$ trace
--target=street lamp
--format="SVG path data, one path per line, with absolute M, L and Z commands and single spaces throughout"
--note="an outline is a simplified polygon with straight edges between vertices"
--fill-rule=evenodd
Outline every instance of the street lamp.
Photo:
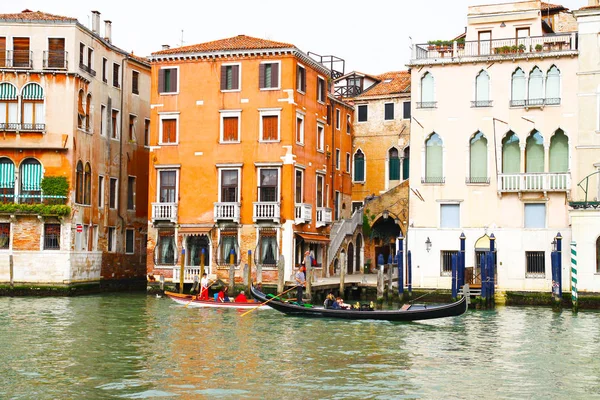
M 382 213 L 382 216 L 384 220 L 387 220 L 389 216 L 389 212 L 388 210 L 384 210 Z
M 429 237 L 428 236 L 425 242 L 427 252 L 430 252 L 432 245 L 432 243 Z
M 557 250 L 557 241 L 555 237 L 551 243 L 553 253 L 554 252 L 558 251 Z

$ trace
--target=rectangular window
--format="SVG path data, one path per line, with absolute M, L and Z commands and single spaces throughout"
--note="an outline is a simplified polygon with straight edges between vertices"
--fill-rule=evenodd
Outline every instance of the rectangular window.
M 129 136 L 128 140 L 133 142 L 136 141 L 135 129 L 136 121 L 137 119 L 135 115 L 131 115 L 130 113 L 129 120 Z
M 128 254 L 134 254 L 134 241 L 135 237 L 134 233 L 134 229 L 126 229 L 125 246 L 125 253 Z
M 118 208 L 117 207 L 118 196 L 117 189 L 117 178 L 112 178 L 111 176 L 109 184 L 109 208 L 114 209 Z
M 317 124 L 317 150 L 320 151 L 324 151 L 324 126 L 321 124 Z
M 178 68 L 162 68 L 159 70 L 158 83 L 158 88 L 159 94 L 178 93 Z
M 336 149 L 336 168 L 338 171 L 341 167 L 340 165 L 341 163 L 341 156 L 340 149 Z
M 161 116 L 160 119 L 161 123 L 160 128 L 161 132 L 160 133 L 160 144 L 173 144 L 177 143 L 177 139 L 178 119 L 173 117 Z
M 11 224 L 9 223 L 0 223 L 0 249 L 9 249 L 10 245 L 10 230 Z
M 324 206 L 324 176 L 320 174 L 316 176 L 316 206 L 319 208 Z
M 145 119 L 144 124 L 144 144 L 145 146 L 149 146 L 150 125 L 150 121 L 149 119 Z
M 346 123 L 346 132 L 347 134 L 351 134 L 351 118 L 350 114 L 347 114 Z
M 221 142 L 231 142 L 238 143 L 240 140 L 241 114 L 240 112 L 234 112 L 224 111 L 220 113 L 221 119 Z
M 107 247 L 107 251 L 110 252 L 115 252 L 116 250 L 116 228 L 114 227 L 108 227 Z
M 460 228 L 460 204 L 441 204 L 440 207 L 441 212 L 440 225 L 441 228 Z
M 356 202 L 357 201 L 353 201 L 352 204 L 352 213 L 354 213 L 356 211 L 361 209 L 363 205 L 364 204 L 360 201 Z
M 259 67 L 259 89 L 275 89 L 279 88 L 279 62 L 274 62 L 272 63 L 261 63 Z
M 303 171 L 299 169 L 296 169 L 295 174 L 295 203 L 298 204 L 303 203 Z
M 350 173 L 350 163 L 351 165 L 350 159 L 351 161 L 350 153 L 346 153 L 346 172 Z
M 100 128 L 100 133 L 102 136 L 106 136 L 106 122 L 107 114 L 106 107 L 105 105 L 101 105 L 101 109 Z
M 128 182 L 127 203 L 127 209 L 130 210 L 134 210 L 135 208 L 135 198 L 136 182 L 136 178 L 132 176 L 128 177 Z
M 105 58 L 103 58 L 102 61 L 102 81 L 105 83 L 107 83 L 107 61 L 109 61 Z
M 368 119 L 368 106 L 366 105 L 358 105 L 358 122 L 366 122 Z
M 545 228 L 546 226 L 545 222 L 546 218 L 546 205 L 542 203 L 538 203 L 534 204 L 525 204 L 524 211 L 525 215 L 524 228 Z
M 90 71 L 92 71 L 93 63 L 93 49 L 89 48 L 88 47 L 87 61 L 87 65 Z
M 260 169 L 259 194 L 259 202 L 278 202 L 278 169 Z
M 234 265 L 237 264 L 237 258 L 239 250 L 238 240 L 237 235 L 237 230 L 220 230 L 220 240 L 218 252 L 219 256 L 218 264 L 224 266 L 232 263 L 232 260 Z
M 339 130 L 341 129 L 341 111 L 338 109 L 336 109 L 336 122 L 335 120 L 336 125 L 336 129 Z
M 232 65 L 221 65 L 221 85 L 220 87 L 221 91 L 235 91 L 240 90 L 240 64 L 236 64 Z
M 48 38 L 48 50 L 47 63 L 45 67 L 52 68 L 65 69 L 67 65 L 66 66 L 65 38 Z M 5 49 L 0 49 L 0 51 L 5 51 Z M 1 66 L 5 66 L 2 63 Z
M 60 250 L 60 246 L 61 224 L 47 223 L 44 226 L 44 250 Z
M 394 120 L 394 103 L 385 103 L 384 106 L 384 120 Z
M 27 68 L 31 68 L 31 60 L 30 41 L 30 37 L 13 37 L 13 67 L 17 68 L 22 67 Z
M 139 72 L 135 71 L 132 71 L 132 93 L 134 94 L 138 94 L 139 96 Z
M 104 184 L 104 176 L 98 176 L 98 208 L 103 208 L 104 206 L 104 195 L 105 191 Z
M 411 105 L 410 101 L 405 101 L 407 102 L 403 102 L 403 119 L 410 119 L 411 117 Z
M 300 65 L 297 65 L 297 76 L 296 89 L 301 92 L 304 93 L 306 92 L 306 71 L 304 67 Z
M 526 278 L 545 278 L 545 251 L 526 251 L 526 275 L 525 273 Z
M 260 141 L 279 141 L 279 111 L 273 112 L 261 112 L 260 127 Z
M 119 139 L 119 123 L 118 125 L 119 117 L 119 112 L 120 111 L 112 109 L 111 120 L 111 138 L 114 139 Z
M 326 98 L 326 89 L 325 82 L 324 78 L 318 76 L 317 81 L 317 100 L 320 102 L 324 103 Z
M 0 67 L 4 67 L 8 66 L 7 63 L 6 44 L 6 37 L 0 37 Z
M 304 116 L 300 114 L 297 114 L 296 121 L 296 142 L 299 144 L 304 144 Z
M 113 86 L 117 88 L 119 88 L 120 87 L 119 82 L 120 82 L 119 77 L 120 65 L 116 63 L 113 63 Z
M 221 202 L 232 203 L 238 203 L 238 192 L 239 194 L 238 185 L 239 181 L 238 174 L 238 170 L 221 170 Z
M 85 65 L 84 61 L 85 51 L 85 44 L 81 43 L 80 42 L 79 55 L 79 62 L 80 66 L 84 66 Z
M 454 250 L 451 251 L 447 250 L 442 250 L 441 253 L 442 262 L 441 265 L 441 276 L 451 276 L 452 274 L 452 256 L 454 255 L 458 255 L 458 251 Z
M 160 182 L 159 187 L 159 198 L 161 203 L 176 203 L 176 186 L 177 172 L 172 170 L 167 171 L 159 171 L 159 178 Z

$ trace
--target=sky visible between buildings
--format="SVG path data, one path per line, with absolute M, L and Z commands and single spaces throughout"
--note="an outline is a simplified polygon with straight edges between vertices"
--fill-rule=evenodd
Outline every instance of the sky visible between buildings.
M 429 40 L 449 40 L 464 32 L 468 5 L 504 3 L 508 0 L 445 0 L 413 1 L 403 0 L 337 1 L 305 0 L 301 2 L 274 0 L 231 0 L 227 2 L 205 1 L 171 0 L 167 3 L 154 0 L 142 1 L 105 0 L 101 1 L 57 0 L 50 2 L 46 0 L 28 0 L 21 2 L 5 1 L 0 1 L 0 13 L 16 13 L 28 9 L 77 18 L 85 26 L 91 27 L 91 10 L 101 12 L 101 33 L 106 19 L 111 20 L 113 44 L 143 57 L 161 49 L 161 45 L 180 46 L 201 43 L 243 34 L 255 37 L 294 44 L 305 53 L 309 51 L 322 55 L 334 55 L 346 61 L 345 72 L 355 70 L 372 74 L 405 69 L 410 57 L 411 36 L 413 43 L 425 43 Z M 573 10 L 587 5 L 587 0 L 550 1 Z

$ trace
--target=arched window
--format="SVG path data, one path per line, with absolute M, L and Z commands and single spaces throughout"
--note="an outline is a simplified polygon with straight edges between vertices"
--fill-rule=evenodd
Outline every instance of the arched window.
M 83 165 L 81 161 L 80 160 L 77 164 L 76 169 L 76 191 L 75 202 L 79 204 L 83 204 L 83 200 L 84 180 L 84 176 Z
M 389 180 L 400 180 L 400 162 L 399 153 L 396 148 L 391 148 L 388 153 Z
M 31 158 L 28 158 L 21 163 L 20 168 L 20 178 L 21 182 L 20 191 L 20 196 L 23 202 L 30 203 L 41 202 L 41 181 L 43 176 L 43 172 L 41 163 L 35 159 Z
M 403 154 L 404 154 L 402 169 L 402 179 L 405 180 L 409 179 L 409 175 L 410 155 L 410 151 L 409 147 L 405 147 Z
M 546 83 L 546 95 L 545 104 L 553 105 L 554 104 L 560 104 L 560 72 L 557 67 L 553 65 L 547 72 Z
M 443 174 L 443 143 L 441 138 L 437 133 L 432 133 L 426 141 L 426 160 L 425 183 L 444 183 Z
M 543 81 L 543 73 L 538 67 L 534 67 L 529 76 L 528 99 L 528 105 L 542 105 L 544 100 Z
M 87 205 L 91 205 L 91 167 L 89 162 L 85 164 L 84 175 L 84 196 L 83 203 Z
M 0 202 L 7 203 L 14 202 L 15 171 L 15 167 L 13 161 L 6 157 L 0 157 Z
M 85 128 L 86 132 L 90 133 L 91 131 L 91 107 L 92 99 L 91 94 L 88 93 L 86 100 L 86 109 Z
M 279 249 L 278 250 L 276 231 L 273 229 L 260 229 L 259 238 L 255 252 L 255 264 L 270 268 L 275 268 L 278 259 Z
M 15 86 L 6 82 L 0 83 L 0 129 L 7 130 L 18 130 L 18 113 L 17 90 Z
M 521 68 L 517 68 L 512 76 L 511 89 L 511 106 L 525 106 L 526 84 L 525 73 Z
M 44 92 L 42 87 L 36 83 L 29 83 L 22 88 L 22 116 L 23 130 L 32 130 L 36 131 L 40 130 L 44 130 L 45 126 L 44 103 Z
M 210 264 L 210 245 L 208 239 L 205 235 L 196 235 L 192 236 L 189 236 L 186 241 L 186 251 L 188 256 L 187 265 L 190 266 L 202 266 L 200 265 L 209 266 Z M 202 261 L 202 259 L 203 249 L 204 251 L 204 256 Z
M 550 155 L 549 172 L 568 172 L 568 160 L 569 156 L 568 143 L 568 138 L 561 129 L 558 129 L 552 137 L 550 145 Z
M 435 105 L 434 84 L 434 76 L 428 72 L 423 75 L 421 79 L 421 101 L 420 108 L 435 108 L 436 104 Z
M 490 98 L 489 89 L 490 91 L 489 85 L 490 81 L 489 76 L 486 71 L 483 70 L 477 75 L 476 80 L 475 103 L 474 104 L 475 107 L 485 107 L 491 105 Z
M 83 129 L 84 129 L 85 125 L 85 121 L 86 117 L 84 105 L 84 94 L 83 90 L 80 90 L 78 94 L 78 128 Z
M 470 139 L 470 183 L 488 183 L 487 162 L 487 140 L 482 132 L 478 132 Z
M 354 181 L 359 182 L 364 182 L 365 180 L 365 158 L 363 152 L 359 149 L 354 155 Z
M 525 166 L 525 172 L 528 173 L 544 172 L 544 154 L 543 137 L 538 131 L 534 130 L 529 136 L 526 141 Z
M 506 136 L 502 141 L 502 174 L 513 174 L 520 173 L 520 150 L 519 139 L 517 135 L 513 132 L 509 132 Z

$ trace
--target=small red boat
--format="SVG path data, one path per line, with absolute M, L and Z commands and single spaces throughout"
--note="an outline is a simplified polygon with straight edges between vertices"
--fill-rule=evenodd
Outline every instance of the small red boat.
M 262 305 L 254 300 L 249 300 L 246 302 L 225 302 L 215 301 L 214 299 L 206 300 L 198 300 L 194 295 L 174 293 L 174 292 L 165 291 L 164 294 L 179 304 L 186 305 L 187 307 L 202 308 L 223 308 L 246 309 L 250 309 L 258 307 L 263 308 L 270 308 L 266 305 Z

